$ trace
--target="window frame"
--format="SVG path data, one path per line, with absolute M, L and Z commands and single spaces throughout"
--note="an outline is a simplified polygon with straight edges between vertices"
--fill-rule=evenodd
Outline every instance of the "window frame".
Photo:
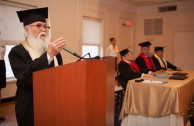
M 81 46 L 81 52 L 82 56 L 86 54 L 83 54 L 82 48 L 84 47 L 82 46 L 98 46 L 98 55 L 101 56 L 103 55 L 103 47 L 102 49 L 103 45 L 103 20 L 98 18 L 89 17 L 87 16 L 83 16 L 82 19 L 82 39 L 83 37 L 83 22 L 84 20 L 93 21 L 99 22 L 101 26 L 101 31 L 100 36 L 101 36 L 99 44 L 93 44 L 85 42 L 82 41 Z
M 5 45 L 5 47 L 11 45 L 11 46 L 15 46 L 21 43 L 21 41 L 9 41 L 3 40 L 3 43 L 7 43 Z M 14 77 L 7 77 L 7 76 L 6 74 L 6 79 L 7 83 L 9 83 L 13 82 L 17 80 L 14 75 L 12 76 Z M 7 71 L 7 64 L 6 66 L 6 73 Z M 9 53 L 10 52 L 6 53 L 9 54 Z M 13 73 L 13 71 L 11 72 Z M 6 50 L 7 52 L 7 49 Z M 5 61 L 5 63 L 6 63 L 6 62 Z M 10 65 L 10 67 L 11 67 L 11 66 Z

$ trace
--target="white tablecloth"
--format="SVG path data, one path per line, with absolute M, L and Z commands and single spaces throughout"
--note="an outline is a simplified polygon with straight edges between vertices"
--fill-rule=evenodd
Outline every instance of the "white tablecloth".
M 121 126 L 184 126 L 184 120 L 182 115 L 176 114 L 172 114 L 160 117 L 147 117 L 139 115 L 135 115 L 129 114 L 129 115 L 125 117 L 122 121 Z

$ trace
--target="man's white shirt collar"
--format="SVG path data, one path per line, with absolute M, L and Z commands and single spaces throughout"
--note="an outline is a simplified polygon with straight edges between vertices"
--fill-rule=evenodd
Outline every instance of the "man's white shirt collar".
M 123 59 L 125 62 L 131 65 L 130 61 L 129 61 Z

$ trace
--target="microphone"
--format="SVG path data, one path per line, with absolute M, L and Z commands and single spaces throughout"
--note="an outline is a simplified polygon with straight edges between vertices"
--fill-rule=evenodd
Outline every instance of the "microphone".
M 89 54 L 88 52 L 89 58 L 91 58 L 90 52 Z
M 76 53 L 72 51 L 65 47 L 64 49 L 63 47 L 64 50 L 77 57 L 81 59 L 85 59 Z

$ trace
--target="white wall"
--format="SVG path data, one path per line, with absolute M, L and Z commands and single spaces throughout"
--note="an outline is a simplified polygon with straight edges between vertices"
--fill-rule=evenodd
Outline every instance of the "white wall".
M 152 6 L 142 7 L 138 8 L 137 15 L 136 39 L 134 48 L 135 50 L 135 57 L 139 54 L 140 50 L 140 48 L 138 45 L 139 42 L 144 42 L 142 41 L 150 40 L 152 43 L 151 50 L 153 53 L 154 46 L 165 46 L 166 58 L 170 61 L 172 62 L 173 56 L 173 33 L 177 31 L 183 31 L 194 30 L 194 1 L 185 1 L 187 2 L 182 2 L 169 4 L 165 4 L 156 6 Z M 144 30 L 144 19 L 153 19 L 155 18 L 163 18 L 163 34 L 161 35 L 155 35 L 148 36 L 143 34 Z M 158 13 L 158 6 L 168 6 L 170 5 L 177 5 L 177 11 L 174 12 L 170 12 Z

